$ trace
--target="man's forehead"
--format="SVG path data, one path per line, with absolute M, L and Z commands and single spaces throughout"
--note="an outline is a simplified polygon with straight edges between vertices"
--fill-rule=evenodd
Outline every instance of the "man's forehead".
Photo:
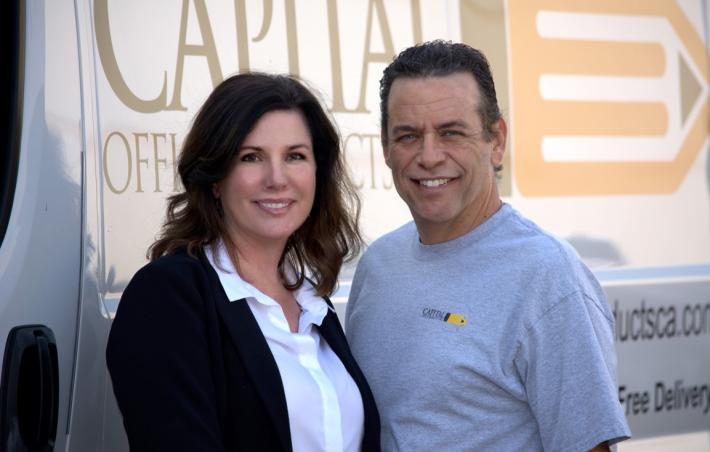
M 390 111 L 394 113 L 403 114 L 411 114 L 444 113 L 448 112 L 455 113 L 460 111 L 475 112 L 475 106 L 472 99 L 463 98 L 451 95 L 452 96 L 440 96 L 430 99 L 419 99 L 405 98 L 399 99 L 393 98 L 390 104 Z
M 470 74 L 462 73 L 454 73 L 449 75 L 436 77 L 404 77 L 396 79 L 392 84 L 388 105 L 388 110 L 413 110 L 421 113 L 473 108 L 475 110 L 479 96 L 477 83 Z
M 408 120 L 430 116 L 451 116 L 452 120 L 463 115 L 477 114 L 478 89 L 471 75 L 458 73 L 441 77 L 404 78 L 396 79 L 392 86 L 390 93 L 388 108 L 391 120 Z

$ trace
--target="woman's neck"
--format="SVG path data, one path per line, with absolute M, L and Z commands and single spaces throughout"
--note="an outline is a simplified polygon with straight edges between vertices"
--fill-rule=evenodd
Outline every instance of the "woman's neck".
M 301 309 L 291 291 L 285 287 L 279 269 L 279 265 L 283 252 L 285 243 L 278 246 L 271 244 L 251 247 L 249 241 L 242 241 L 235 243 L 225 240 L 225 244 L 228 248 L 230 257 L 234 262 L 235 267 L 241 278 L 277 302 L 281 307 L 291 332 L 297 332 L 298 328 Z
M 272 291 L 279 287 L 283 287 L 283 282 L 279 270 L 279 263 L 282 257 L 285 244 L 280 243 L 276 241 L 272 242 L 256 244 L 243 238 L 239 238 L 238 241 L 231 237 L 224 241 L 236 270 L 243 279 L 263 291 L 265 290 Z

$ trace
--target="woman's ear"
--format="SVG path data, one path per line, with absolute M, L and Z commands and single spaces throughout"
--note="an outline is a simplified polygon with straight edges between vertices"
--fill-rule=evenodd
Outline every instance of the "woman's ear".
M 220 198 L 220 194 L 219 187 L 218 183 L 213 183 L 212 186 L 212 192 L 215 199 L 219 199 Z

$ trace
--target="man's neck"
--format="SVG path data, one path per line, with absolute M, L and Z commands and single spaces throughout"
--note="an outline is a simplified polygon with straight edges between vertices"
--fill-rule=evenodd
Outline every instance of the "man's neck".
M 495 196 L 490 196 L 483 205 L 471 214 L 460 220 L 446 223 L 436 223 L 419 221 L 415 220 L 421 243 L 427 245 L 443 243 L 460 237 L 472 231 L 484 223 L 496 213 L 501 208 L 503 204 L 496 191 Z

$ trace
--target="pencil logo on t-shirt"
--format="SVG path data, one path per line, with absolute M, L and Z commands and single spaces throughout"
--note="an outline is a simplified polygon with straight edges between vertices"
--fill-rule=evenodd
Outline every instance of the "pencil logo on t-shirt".
M 434 320 L 438 320 L 458 326 L 463 326 L 467 324 L 467 320 L 463 315 L 456 313 L 446 312 L 439 310 L 431 308 L 425 307 L 422 311 L 422 317 Z

